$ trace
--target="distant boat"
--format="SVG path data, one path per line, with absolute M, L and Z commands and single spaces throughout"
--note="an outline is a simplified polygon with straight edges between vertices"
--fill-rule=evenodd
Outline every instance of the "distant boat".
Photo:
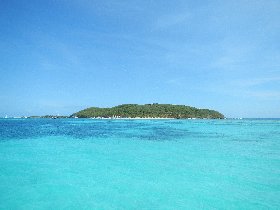
M 6 118 L 8 118 L 7 114 L 5 117 Z

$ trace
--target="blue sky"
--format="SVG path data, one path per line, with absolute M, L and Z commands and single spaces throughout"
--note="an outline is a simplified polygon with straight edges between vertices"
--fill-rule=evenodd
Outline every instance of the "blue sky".
M 192 1 L 183 0 L 165 1 L 152 0 L 120 1 L 69 0 L 53 1 L 28 0 L 24 1 L 12 0 L 0 0 L 0 101 L 0 116 L 38 115 L 49 114 L 69 114 L 90 106 L 108 107 L 125 103 L 163 103 L 182 104 L 218 110 L 228 117 L 280 117 L 280 1 L 272 0 Z

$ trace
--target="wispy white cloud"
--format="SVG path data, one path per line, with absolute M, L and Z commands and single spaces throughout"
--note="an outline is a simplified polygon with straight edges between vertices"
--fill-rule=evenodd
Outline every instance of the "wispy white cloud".
M 167 79 L 165 83 L 168 85 L 177 86 L 183 86 L 185 82 L 184 81 L 185 78 L 179 77 L 181 78 L 169 78 L 168 81 Z
M 246 91 L 246 95 L 264 100 L 268 100 L 270 99 L 274 100 L 278 98 L 279 99 L 278 101 L 280 102 L 280 91 Z
M 185 13 L 179 13 L 168 15 L 162 16 L 157 19 L 154 24 L 155 29 L 166 29 L 175 26 L 181 26 L 187 24 L 191 17 L 191 13 L 187 12 L 183 12 Z
M 277 83 L 275 82 L 279 83 L 280 81 L 280 77 L 278 76 L 279 77 L 274 77 L 258 78 L 253 78 L 237 80 L 230 82 L 233 84 L 231 85 L 242 87 L 253 87 L 259 85 L 270 83 Z
M 36 53 L 37 58 L 34 62 L 37 66 L 38 70 L 47 71 L 75 71 L 75 67 L 78 67 L 76 71 L 81 71 L 84 66 L 84 59 L 82 56 L 82 52 L 79 50 L 77 45 L 73 44 L 61 39 L 59 36 L 56 37 L 45 34 L 39 33 L 35 33 L 30 35 L 32 42 L 35 47 L 34 50 Z
M 131 2 L 125 1 L 104 1 L 84 0 L 72 0 L 70 1 L 65 1 L 66 4 L 72 4 L 76 9 L 80 9 L 87 12 L 89 16 L 90 15 L 100 15 L 104 16 L 104 15 L 108 16 L 115 15 L 121 16 L 119 15 L 125 16 L 130 15 L 136 12 L 143 12 L 145 8 L 144 7 L 144 2 L 140 1 L 135 1 Z
M 226 39 L 217 44 L 216 49 L 217 50 L 213 60 L 210 66 L 215 69 L 228 70 L 233 70 L 241 67 L 248 64 L 248 62 L 251 58 L 254 53 L 254 47 L 252 46 L 248 43 L 237 42 L 236 40 L 232 39 Z

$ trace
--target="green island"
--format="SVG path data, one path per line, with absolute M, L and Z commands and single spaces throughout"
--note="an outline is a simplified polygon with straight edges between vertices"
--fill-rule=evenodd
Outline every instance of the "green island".
M 140 105 L 136 104 L 126 104 L 120 105 L 110 108 L 105 108 L 93 107 L 82 110 L 75 113 L 68 117 L 85 118 L 163 118 L 186 119 L 190 118 L 209 119 L 224 119 L 224 115 L 214 110 L 204 109 L 199 109 L 194 107 L 182 105 L 162 104 L 155 103 L 151 104 Z

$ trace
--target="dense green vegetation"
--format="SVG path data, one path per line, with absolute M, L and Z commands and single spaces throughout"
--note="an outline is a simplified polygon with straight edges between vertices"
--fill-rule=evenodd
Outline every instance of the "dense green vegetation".
M 222 114 L 216 111 L 207 109 L 200 109 L 193 107 L 182 105 L 160 104 L 147 104 L 143 105 L 133 104 L 125 104 L 117 106 L 110 108 L 103 108 L 93 107 L 85 109 L 71 115 L 70 117 L 89 118 L 94 117 L 92 118 L 102 117 L 107 118 L 111 117 L 132 118 L 140 117 L 141 118 L 176 118 L 180 119 L 189 118 L 198 118 L 219 119 L 223 119 L 224 117 Z

